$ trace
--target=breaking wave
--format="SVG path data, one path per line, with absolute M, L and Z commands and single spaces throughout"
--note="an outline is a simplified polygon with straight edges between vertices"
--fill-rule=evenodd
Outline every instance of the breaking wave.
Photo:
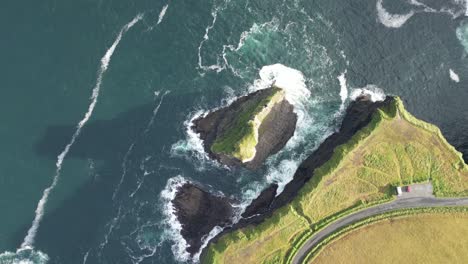
M 72 146 L 80 134 L 82 128 L 90 118 L 97 103 L 103 77 L 108 68 L 112 56 L 123 35 L 140 20 L 141 20 L 143 16 L 142 14 L 138 14 L 135 18 L 124 26 L 120 31 L 117 37 L 101 59 L 101 63 L 95 86 L 92 91 L 91 102 L 86 113 L 85 114 L 83 119 L 78 123 L 77 128 L 70 141 L 59 155 L 57 158 L 56 167 L 56 172 L 54 176 L 52 184 L 44 190 L 42 198 L 40 199 L 35 212 L 35 217 L 29 230 L 20 248 L 28 248 L 33 246 L 36 233 L 43 216 L 45 207 L 50 193 L 55 187 L 60 176 L 63 162 Z
M 48 263 L 49 259 L 49 258 L 45 253 L 38 251 L 34 251 L 32 248 L 28 247 L 24 247 L 26 248 L 21 248 L 19 249 L 15 252 L 10 252 L 8 251 L 1 254 L 0 255 L 0 263 L 3 264 L 44 264 Z
M 180 175 L 169 179 L 164 189 L 160 195 L 163 205 L 164 222 L 167 226 L 165 235 L 172 241 L 174 241 L 172 248 L 176 260 L 183 262 L 190 260 L 190 255 L 185 249 L 189 246 L 181 234 L 182 228 L 181 224 L 178 220 L 173 205 L 173 201 L 177 193 L 177 189 L 189 181 Z
M 468 22 L 466 21 L 462 21 L 456 30 L 456 35 L 459 41 L 462 45 L 464 47 L 465 53 L 468 53 Z
M 386 96 L 383 90 L 375 85 L 371 84 L 362 88 L 358 88 L 352 89 L 350 96 L 351 101 L 352 100 L 356 100 L 359 96 L 365 95 L 369 95 L 372 102 L 382 101 L 385 100 Z
M 199 110 L 191 114 L 191 118 L 183 122 L 185 129 L 186 139 L 180 140 L 173 144 L 170 151 L 171 155 L 172 156 L 185 158 L 195 162 L 198 166 L 195 167 L 196 170 L 201 171 L 205 170 L 209 165 L 218 167 L 222 166 L 215 160 L 211 159 L 205 151 L 202 139 L 201 139 L 199 134 L 192 129 L 193 121 L 207 114 L 210 111 Z
M 345 72 L 341 74 L 338 78 L 340 86 L 340 92 L 339 94 L 341 99 L 340 112 L 344 111 L 345 107 L 345 104 L 348 97 L 348 90 L 346 76 L 346 70 Z
M 284 152 L 292 151 L 294 148 L 303 143 L 306 137 L 309 132 L 309 128 L 313 126 L 313 120 L 309 113 L 309 109 L 311 93 L 307 87 L 305 82 L 305 78 L 302 72 L 281 64 L 263 66 L 259 73 L 260 79 L 256 80 L 249 90 L 254 91 L 271 87 L 273 85 L 283 89 L 287 100 L 294 106 L 294 111 L 298 117 L 296 128 L 293 137 L 289 140 L 284 149 L 280 151 L 280 155 Z M 278 189 L 277 194 L 281 193 L 285 186 L 292 178 L 302 159 L 295 157 L 283 159 L 278 164 L 274 165 L 278 161 L 274 158 L 270 159 L 266 179 L 267 183 L 278 183 Z M 257 195 L 259 190 L 255 190 Z
M 387 27 L 392 28 L 398 28 L 400 27 L 407 22 L 407 20 L 411 18 L 415 13 L 411 10 L 409 13 L 405 14 L 391 14 L 384 8 L 382 4 L 383 0 L 378 0 L 376 4 L 377 14 L 378 18 L 381 23 Z

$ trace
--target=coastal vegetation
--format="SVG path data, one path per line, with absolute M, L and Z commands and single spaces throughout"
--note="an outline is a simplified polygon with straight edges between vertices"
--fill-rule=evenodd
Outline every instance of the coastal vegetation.
M 228 129 L 216 139 L 211 147 L 211 151 L 228 155 L 236 158 L 243 162 L 249 161 L 253 159 L 256 153 L 256 147 L 258 140 L 259 128 L 262 122 L 269 113 L 274 105 L 284 99 L 285 94 L 283 90 L 279 88 L 273 87 L 265 97 L 257 100 L 246 103 L 242 110 L 231 123 Z
M 460 154 L 446 141 L 437 127 L 417 119 L 407 112 L 399 98 L 394 98 L 390 104 L 379 109 L 374 113 L 368 125 L 356 132 L 349 141 L 335 148 L 332 158 L 313 172 L 313 176 L 302 188 L 292 202 L 275 211 L 272 216 L 259 225 L 246 227 L 224 235 L 207 248 L 202 261 L 206 263 L 237 263 L 240 259 L 244 263 L 289 263 L 296 251 L 309 237 L 329 223 L 347 214 L 374 204 L 382 203 L 393 199 L 395 186 L 421 182 L 432 181 L 435 196 L 468 196 L 468 169 Z
M 380 215 L 354 224 L 337 232 L 320 243 L 308 256 L 307 263 L 373 263 L 377 261 L 383 263 L 407 262 L 412 263 L 466 263 L 468 259 L 468 207 L 460 208 L 433 208 L 404 210 Z

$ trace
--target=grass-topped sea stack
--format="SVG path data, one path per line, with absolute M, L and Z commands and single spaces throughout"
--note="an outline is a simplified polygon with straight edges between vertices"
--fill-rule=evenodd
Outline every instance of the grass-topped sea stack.
M 277 152 L 282 149 L 294 132 L 297 120 L 297 116 L 293 110 L 293 106 L 285 99 L 285 90 L 275 87 L 261 90 L 239 98 L 229 106 L 211 112 L 205 116 L 194 121 L 194 129 L 200 136 L 204 143 L 205 149 L 211 156 L 227 166 L 242 165 L 251 169 L 255 169 L 261 166 L 263 162 L 268 156 Z

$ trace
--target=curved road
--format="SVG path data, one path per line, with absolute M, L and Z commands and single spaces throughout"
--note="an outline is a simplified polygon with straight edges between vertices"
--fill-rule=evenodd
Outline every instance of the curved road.
M 468 206 L 468 198 L 445 198 L 423 197 L 412 197 L 408 198 L 399 198 L 396 200 L 389 203 L 383 204 L 365 209 L 361 211 L 346 216 L 334 222 L 311 237 L 300 249 L 294 257 L 292 264 L 299 264 L 303 262 L 308 252 L 318 243 L 332 233 L 341 228 L 358 221 L 372 216 L 399 209 L 426 207 L 449 206 Z

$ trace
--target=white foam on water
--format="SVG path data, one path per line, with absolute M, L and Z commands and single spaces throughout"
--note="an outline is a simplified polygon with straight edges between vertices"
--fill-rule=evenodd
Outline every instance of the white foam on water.
M 208 166 L 225 167 L 215 160 L 211 159 L 204 149 L 203 141 L 198 133 L 197 133 L 192 129 L 193 121 L 199 118 L 204 116 L 209 113 L 209 111 L 203 110 L 199 110 L 191 114 L 192 117 L 187 119 L 184 123 L 185 129 L 186 138 L 178 141 L 171 146 L 170 155 L 177 157 L 181 157 L 197 161 L 192 164 L 198 165 L 195 168 L 196 170 L 201 171 L 205 170 Z
M 162 9 L 160 12 L 159 17 L 158 15 L 158 20 L 157 25 L 158 25 L 162 22 L 167 10 L 169 6 L 169 2 L 170 3 L 169 1 Z
M 121 211 L 122 206 L 120 205 L 118 209 L 117 215 L 107 224 L 109 227 L 105 235 L 104 236 L 104 241 L 100 243 L 99 250 L 98 254 L 100 258 L 103 250 L 107 245 L 109 241 L 109 238 L 120 219 L 120 217 L 122 210 Z
M 342 111 L 344 110 L 346 101 L 348 97 L 348 92 L 346 76 L 346 70 L 345 72 L 341 74 L 338 78 L 340 86 L 340 96 L 341 100 L 340 111 Z
M 377 14 L 378 20 L 385 26 L 391 28 L 398 28 L 405 24 L 407 21 L 409 19 L 415 14 L 414 11 L 410 11 L 409 13 L 405 14 L 392 14 L 388 12 L 387 11 L 383 6 L 382 4 L 383 0 L 378 0 L 376 4 Z
M 266 180 L 271 183 L 274 182 L 278 184 L 277 195 L 281 193 L 286 185 L 288 183 L 292 180 L 295 173 L 301 161 L 293 159 L 284 159 L 275 167 L 270 168 L 267 173 Z
M 146 135 L 149 131 L 149 130 L 152 126 L 154 123 L 155 118 L 166 95 L 170 93 L 170 91 L 168 90 L 166 90 L 161 97 L 160 101 L 159 102 L 153 110 L 153 112 L 149 122 L 146 127 L 144 131 L 144 135 Z M 155 97 L 159 96 L 159 92 L 158 91 L 157 95 L 155 91 Z
M 456 73 L 451 69 L 449 69 L 449 75 L 452 80 L 457 83 L 460 82 L 460 79 L 458 74 Z
M 371 84 L 362 88 L 358 88 L 352 89 L 350 96 L 350 99 L 354 101 L 355 100 L 360 96 L 365 95 L 369 95 L 371 100 L 371 101 L 375 102 L 380 101 L 384 101 L 386 97 L 386 96 L 383 90 L 375 85 Z
M 407 2 L 413 6 L 418 8 L 414 8 L 406 14 L 391 14 L 384 8 L 382 4 L 383 0 L 378 0 L 376 5 L 377 13 L 378 18 L 381 23 L 387 27 L 392 28 L 399 28 L 409 20 L 414 14 L 419 13 L 435 13 L 446 14 L 450 15 L 454 19 L 455 19 L 462 15 L 468 16 L 468 0 L 455 0 L 451 1 L 458 7 L 449 7 L 443 6 L 437 9 L 430 6 L 418 0 L 408 0 Z
M 90 251 L 89 249 L 84 255 L 83 258 L 82 264 L 86 264 Z
M 201 53 L 204 45 L 209 39 L 209 34 L 211 30 L 215 25 L 220 8 L 215 6 L 212 10 L 211 14 L 213 18 L 212 23 L 208 26 L 205 29 L 205 33 L 203 37 L 203 39 L 200 43 L 198 49 L 198 67 L 203 70 L 207 71 L 209 70 L 213 70 L 217 72 L 220 72 L 225 69 L 224 65 L 222 66 L 221 66 L 217 64 L 209 65 L 207 66 L 203 65 L 203 61 Z
M 112 199 L 115 200 L 116 196 L 118 193 L 127 173 L 127 168 L 128 158 L 131 154 L 135 145 L 138 140 L 138 137 L 130 146 L 125 155 L 124 156 L 122 163 L 122 175 L 118 184 L 113 194 Z M 155 118 L 163 101 L 165 96 L 171 92 L 169 91 L 165 91 L 161 97 L 160 101 L 159 102 L 153 110 L 152 115 L 143 133 L 143 136 L 147 134 L 154 123 Z M 154 92 L 155 96 L 155 100 L 157 99 L 160 94 L 159 90 Z M 132 192 L 131 196 L 132 198 L 135 193 L 136 191 Z M 138 186 L 138 190 L 139 189 L 141 185 L 141 181 Z
M 16 252 L 11 252 L 7 251 L 0 254 L 0 264 L 45 264 L 49 262 L 49 257 L 44 253 L 40 251 L 36 251 L 29 247 L 19 248 Z
M 464 48 L 466 54 L 467 52 L 468 54 L 468 22 L 462 21 L 456 30 L 456 35 L 458 39 Z
M 179 175 L 169 179 L 163 191 L 161 192 L 160 197 L 162 201 L 163 207 L 163 213 L 165 217 L 163 223 L 169 227 L 166 230 L 166 234 L 170 240 L 174 241 L 172 248 L 173 254 L 177 261 L 184 262 L 188 261 L 190 259 L 190 255 L 185 249 L 189 246 L 181 234 L 182 228 L 182 224 L 178 221 L 173 203 L 174 198 L 175 199 L 178 188 L 179 188 L 189 181 Z
M 112 195 L 112 200 L 115 200 L 116 197 L 124 180 L 127 173 L 127 166 L 128 158 L 131 154 L 135 145 L 135 142 L 133 142 L 125 154 L 122 163 L 122 175 L 118 184 Z
M 234 69 L 229 62 L 227 57 L 228 53 L 234 53 L 239 51 L 245 44 L 249 39 L 253 37 L 256 42 L 255 37 L 256 35 L 266 31 L 278 31 L 279 27 L 279 20 L 274 17 L 271 21 L 260 24 L 254 23 L 247 31 L 243 31 L 241 34 L 237 45 L 227 44 L 229 45 L 223 45 L 222 55 L 221 55 L 224 63 L 223 67 L 225 68 L 228 67 L 232 72 L 232 73 L 238 77 L 243 78 L 242 74 L 241 74 L 239 69 Z
M 55 187 L 58 181 L 60 174 L 63 162 L 71 147 L 73 145 L 80 133 L 82 128 L 90 118 L 97 103 L 103 76 L 107 70 L 112 56 L 123 35 L 140 20 L 142 20 L 143 15 L 139 13 L 136 17 L 122 28 L 110 48 L 106 51 L 105 55 L 101 59 L 101 63 L 95 86 L 92 91 L 91 102 L 83 119 L 78 123 L 77 128 L 70 141 L 65 147 L 63 151 L 58 155 L 56 165 L 56 171 L 51 185 L 43 191 L 43 195 L 38 204 L 35 213 L 35 217 L 29 230 L 20 247 L 24 248 L 33 246 L 36 233 L 43 216 L 45 207 L 50 193 Z
M 192 259 L 195 263 L 199 263 L 200 261 L 200 256 L 202 252 L 202 251 L 208 244 L 210 240 L 223 231 L 223 228 L 219 227 L 221 226 L 216 226 L 210 231 L 208 235 L 202 238 L 202 246 L 201 246 L 199 251 L 195 254 L 194 255 Z
M 461 0 L 465 2 L 465 11 L 464 15 L 467 16 L 468 16 L 468 0 Z
M 290 138 L 285 147 L 281 150 L 279 154 L 285 151 L 290 151 L 302 143 L 309 132 L 309 128 L 313 126 L 313 118 L 310 116 L 308 108 L 310 103 L 311 91 L 306 87 L 304 75 L 299 71 L 281 64 L 263 66 L 259 73 L 260 79 L 255 80 L 253 85 L 249 88 L 250 92 L 271 87 L 272 85 L 284 89 L 286 98 L 294 107 L 294 112 L 297 114 L 298 118 L 294 135 Z M 266 183 L 274 183 L 278 184 L 278 189 L 277 194 L 281 193 L 287 183 L 291 180 L 301 161 L 295 157 L 291 159 L 285 159 L 280 161 L 278 165 L 273 165 L 276 161 L 276 155 L 267 161 L 269 168 L 266 175 Z M 255 183 L 254 186 L 249 186 L 249 189 L 243 191 L 243 198 L 248 201 L 254 199 L 262 190 L 264 186 Z M 243 203 L 245 208 L 246 203 Z
M 203 146 L 203 142 L 198 133 L 192 130 L 193 121 L 205 115 L 209 112 L 202 110 L 200 110 L 192 114 L 192 117 L 185 121 L 184 120 L 184 125 L 186 129 L 186 136 L 187 136 L 186 140 L 181 140 L 172 145 L 171 150 L 171 154 L 177 156 L 181 156 L 190 151 L 194 153 L 199 160 L 205 160 L 209 159 L 208 155 L 205 151 Z

